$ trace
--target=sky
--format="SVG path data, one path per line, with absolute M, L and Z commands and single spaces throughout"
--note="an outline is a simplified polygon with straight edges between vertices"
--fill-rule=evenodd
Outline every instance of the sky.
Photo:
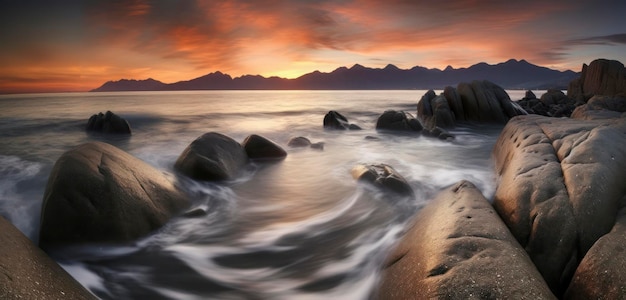
M 293 78 L 316 70 L 329 72 L 339 67 L 357 64 L 375 68 L 391 64 L 406 69 L 416 66 L 444 69 L 448 64 L 455 68 L 467 67 L 480 62 L 495 64 L 513 58 L 556 69 L 580 71 L 582 65 L 598 58 L 614 59 L 626 63 L 626 0 L 557 1 L 399 0 L 301 0 L 291 1 L 269 0 L 210 0 L 57 0 L 0 0 L 0 93 L 88 91 L 110 80 L 152 78 L 168 83 L 195 78 L 218 70 L 235 77 L 247 74 Z

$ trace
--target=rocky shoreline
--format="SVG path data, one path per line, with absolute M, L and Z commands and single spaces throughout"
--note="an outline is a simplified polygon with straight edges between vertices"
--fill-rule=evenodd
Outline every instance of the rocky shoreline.
M 511 101 L 503 89 L 487 81 L 476 81 L 446 88 L 440 96 L 430 91 L 417 103 L 417 118 L 405 111 L 386 111 L 378 119 L 375 129 L 436 137 L 445 140 L 455 139 L 446 130 L 461 122 L 506 123 L 493 153 L 499 183 L 492 204 L 469 182 L 463 181 L 443 191 L 420 212 L 384 267 L 382 280 L 373 297 L 390 299 L 453 298 L 519 298 L 523 299 L 564 298 L 584 299 L 626 297 L 626 256 L 621 245 L 626 241 L 626 224 L 623 209 L 626 205 L 626 107 L 626 70 L 621 62 L 597 60 L 583 67 L 581 78 L 572 82 L 565 99 L 553 91 L 532 102 L 535 113 L 545 111 L 546 116 L 528 115 L 529 108 Z M 184 214 L 193 200 L 174 181 L 140 160 L 109 144 L 90 141 L 63 154 L 53 167 L 44 196 L 39 246 L 44 250 L 48 247 L 86 243 L 133 241 L 158 229 L 174 216 Z M 0 217 L 2 248 L 8 254 L 1 257 L 0 297 L 7 298 L 85 299 L 93 296 L 10 224 Z M 241 143 L 219 133 L 211 132 L 200 136 L 182 152 L 175 165 L 176 175 L 195 180 L 220 182 L 235 179 L 250 160 L 278 163 L 288 154 L 279 144 L 257 135 L 251 135 Z M 401 175 L 388 165 L 358 165 L 353 171 L 354 178 L 397 196 L 411 196 L 413 192 Z M 131 134 L 129 124 L 112 112 L 90 117 L 86 129 L 111 134 L 116 127 L 106 123 L 124 124 L 122 133 Z M 325 130 L 356 130 L 361 129 L 338 112 L 330 110 L 323 122 Z M 288 147 L 304 146 L 323 151 L 323 143 L 302 143 L 302 137 L 295 137 Z M 555 111 L 568 112 L 573 104 L 571 117 L 555 118 Z M 28 267 L 16 267 L 15 260 L 26 263 Z M 26 254 L 25 249 L 39 253 L 31 257 Z

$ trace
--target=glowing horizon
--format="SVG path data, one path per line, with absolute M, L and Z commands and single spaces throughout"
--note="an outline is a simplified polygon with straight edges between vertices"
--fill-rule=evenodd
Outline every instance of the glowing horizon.
M 534 64 L 560 70 L 580 71 L 581 65 L 597 58 L 613 59 L 626 62 L 626 20 L 622 17 L 626 9 L 626 3 L 601 3 L 597 1 L 570 2 L 566 1 L 528 1 L 520 3 L 453 0 L 436 2 L 391 0 L 383 3 L 372 0 L 334 1 L 200 1 L 104 1 L 99 0 L 71 1 L 60 4 L 43 1 L 4 1 L 0 6 L 0 26 L 8 30 L 0 38 L 3 48 L 0 52 L 0 93 L 17 92 L 88 91 L 110 80 L 151 78 L 167 83 L 196 78 L 217 71 L 236 77 L 247 75 L 277 76 L 285 78 L 295 78 L 314 71 L 329 72 L 340 67 L 358 64 L 377 69 L 391 63 L 403 69 L 419 66 L 442 69 L 449 65 L 457 69 L 482 62 L 494 64 L 513 59 L 524 59 Z

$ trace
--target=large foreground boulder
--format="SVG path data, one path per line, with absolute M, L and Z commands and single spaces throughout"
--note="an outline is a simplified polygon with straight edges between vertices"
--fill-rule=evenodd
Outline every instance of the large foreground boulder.
M 0 299 L 97 299 L 54 261 L 35 245 L 7 220 L 0 216 Z
M 163 173 L 129 154 L 109 144 L 98 142 L 91 142 L 79 146 L 63 154 L 57 161 L 52 169 L 44 195 L 41 216 L 40 245 L 65 244 L 91 242 L 122 242 L 131 241 L 147 234 L 162 226 L 176 213 L 188 205 L 188 199 Z
M 284 149 L 274 142 L 264 137 L 255 134 L 248 136 L 242 143 L 243 148 L 250 159 L 281 159 L 286 157 L 287 153 Z
M 621 62 L 613 60 L 602 59 L 598 59 L 591 62 L 589 65 L 583 64 L 582 71 L 580 77 L 572 81 L 569 85 L 567 93 L 569 97 L 581 102 L 585 102 L 595 95 L 616 96 L 626 97 L 626 69 Z
M 419 121 L 413 117 L 410 113 L 403 111 L 388 110 L 383 113 L 377 120 L 376 129 L 379 130 L 401 131 L 410 132 L 420 132 L 423 128 Z
M 212 181 L 231 180 L 235 178 L 243 169 L 247 163 L 248 157 L 243 146 L 233 139 L 224 135 L 214 132 L 210 132 L 199 137 L 190 144 L 181 154 L 178 158 L 175 164 L 175 168 L 182 173 L 196 180 Z
M 626 254 L 624 249 L 626 245 L 626 210 L 622 210 L 615 226 L 612 231 L 599 239 L 587 253 L 575 272 L 573 279 L 566 293 L 565 298 L 570 299 L 623 299 L 626 295 Z
M 626 119 L 598 120 L 587 121 L 568 119 L 557 119 L 533 115 L 515 117 L 504 128 L 494 148 L 495 164 L 499 182 L 494 198 L 494 206 L 517 239 L 526 250 L 555 294 L 560 296 L 567 287 L 578 264 L 596 241 L 613 228 L 617 214 L 626 196 L 626 186 L 623 181 L 626 176 Z
M 446 87 L 443 93 L 437 96 L 431 89 L 422 97 L 417 106 L 417 116 L 426 128 L 436 127 L 449 128 L 454 127 L 457 121 L 464 121 L 488 123 L 497 123 L 504 124 L 512 117 L 526 113 L 520 106 L 511 101 L 507 93 L 499 86 L 487 80 L 476 80 L 470 83 L 459 83 L 456 89 L 452 87 Z
M 376 298 L 385 299 L 553 299 L 554 297 L 524 250 L 518 243 L 477 188 L 469 182 L 461 181 L 442 192 L 419 212 L 411 227 L 402 239 L 400 243 L 388 258 Z
M 115 114 L 108 110 L 104 115 L 102 112 L 92 115 L 89 119 L 86 126 L 86 131 L 91 132 L 98 132 L 110 134 L 131 134 L 131 129 L 129 124 L 126 120 Z

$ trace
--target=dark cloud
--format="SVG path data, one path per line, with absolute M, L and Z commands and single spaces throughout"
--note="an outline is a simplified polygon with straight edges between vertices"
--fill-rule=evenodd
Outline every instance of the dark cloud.
M 626 44 L 626 33 L 622 33 L 620 34 L 616 34 L 600 36 L 596 36 L 577 39 L 573 39 L 565 41 L 565 44 L 570 45 L 607 45 Z

